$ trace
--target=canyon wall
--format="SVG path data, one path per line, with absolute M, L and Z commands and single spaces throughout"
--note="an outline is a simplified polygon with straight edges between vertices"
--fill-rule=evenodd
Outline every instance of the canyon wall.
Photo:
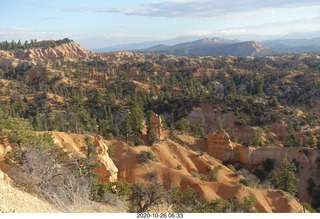
M 320 154 L 318 149 L 314 149 L 299 147 L 280 147 L 276 146 L 254 147 L 247 147 L 231 142 L 230 137 L 223 129 L 217 135 L 214 131 L 207 139 L 207 153 L 212 156 L 224 162 L 239 163 L 247 168 L 252 170 L 260 168 L 263 169 L 262 164 L 267 158 L 274 160 L 275 169 L 280 166 L 284 159 L 286 159 L 291 162 L 294 162 L 298 165 L 297 170 L 297 176 L 299 180 L 296 185 L 299 190 L 298 196 L 301 200 L 308 201 L 310 204 L 311 198 L 307 193 L 308 183 L 308 179 L 312 178 L 317 185 L 320 181 L 320 165 L 317 160 Z

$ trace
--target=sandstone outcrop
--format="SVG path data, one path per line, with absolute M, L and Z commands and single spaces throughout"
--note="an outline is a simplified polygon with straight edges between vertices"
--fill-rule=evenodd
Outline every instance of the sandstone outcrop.
M 118 170 L 113 161 L 110 157 L 108 153 L 108 147 L 103 140 L 101 136 L 98 135 L 93 138 L 93 144 L 96 149 L 97 153 L 97 160 L 101 165 L 93 170 L 100 174 L 100 180 L 104 182 L 113 181 L 118 180 Z M 72 134 L 60 132 L 53 132 L 52 135 L 54 139 L 55 144 L 59 147 L 66 147 L 66 150 L 71 151 L 73 156 L 84 156 L 81 150 L 81 147 L 86 144 L 84 140 L 85 136 L 84 135 L 76 134 Z
M 214 132 L 212 132 L 207 141 L 207 150 L 208 154 L 213 156 L 218 159 L 222 161 L 229 160 L 233 160 L 237 157 L 234 150 L 234 146 L 229 135 L 224 131 L 226 130 L 222 130 L 217 134 Z
M 149 77 L 145 75 L 140 75 L 140 69 L 133 67 L 135 68 L 128 69 L 126 72 L 127 77 L 132 80 L 141 81 L 149 81 Z
M 96 168 L 95 169 L 94 171 L 101 174 L 100 179 L 101 181 L 105 182 L 112 181 L 116 181 L 118 177 L 118 170 L 113 161 L 110 157 L 108 153 L 108 147 L 103 141 L 102 136 L 98 135 L 94 137 L 94 139 L 93 144 L 96 149 L 98 155 L 97 159 L 101 164 L 101 166 Z
M 47 60 L 45 59 L 54 60 L 76 60 L 80 58 L 84 59 L 88 58 L 92 58 L 96 56 L 97 56 L 97 54 L 91 51 L 89 51 L 83 48 L 78 44 L 74 42 L 70 42 L 70 43 L 63 44 L 55 47 L 40 48 L 22 49 L 14 51 L 14 57 L 18 59 L 26 60 L 37 59 L 42 59 Z
M 157 114 L 153 114 L 150 118 L 151 125 L 150 126 L 150 133 L 149 137 L 150 139 L 155 138 L 158 140 L 162 140 L 163 139 L 162 130 L 161 121 L 161 117 Z
M 297 176 L 299 180 L 296 185 L 299 189 L 298 197 L 310 203 L 310 197 L 307 192 L 308 183 L 308 179 L 312 178 L 315 182 L 319 182 L 320 178 L 318 164 L 317 160 L 320 155 L 319 150 L 300 147 L 283 147 L 275 146 L 253 147 L 245 147 L 235 143 L 231 142 L 229 135 L 223 130 L 217 134 L 214 132 L 207 138 L 207 150 L 208 154 L 222 161 L 226 161 L 235 163 L 239 162 L 245 167 L 253 170 L 258 168 L 262 168 L 262 163 L 266 161 L 266 159 L 270 159 L 274 160 L 274 165 L 275 169 L 280 166 L 284 159 L 286 159 L 291 162 L 295 162 L 298 166 L 297 171 Z

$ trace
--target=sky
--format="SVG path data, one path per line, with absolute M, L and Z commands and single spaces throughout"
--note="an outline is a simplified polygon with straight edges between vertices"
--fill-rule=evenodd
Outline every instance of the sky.
M 282 36 L 293 33 L 316 32 L 320 33 L 320 0 L 41 0 L 1 0 L 0 11 L 0 41 L 23 40 L 35 39 L 40 40 L 69 38 L 88 49 L 147 41 L 172 39 L 177 37 L 188 36 L 211 37 L 222 37 L 230 38 L 241 35 Z

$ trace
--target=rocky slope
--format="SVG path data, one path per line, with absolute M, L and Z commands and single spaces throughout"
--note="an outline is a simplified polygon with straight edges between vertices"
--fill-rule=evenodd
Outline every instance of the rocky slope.
M 10 178 L 7 177 L 7 175 L 0 171 L 0 213 L 53 213 L 57 213 L 60 211 L 51 205 L 36 197 L 17 188 L 12 186 L 12 182 Z
M 217 198 L 227 199 L 236 196 L 241 198 L 250 195 L 254 195 L 257 199 L 255 207 L 258 212 L 302 212 L 302 206 L 294 199 L 287 199 L 282 192 L 274 190 L 260 190 L 236 184 L 241 179 L 229 169 L 220 163 L 213 157 L 206 155 L 200 156 L 197 152 L 187 149 L 179 144 L 170 140 L 165 140 L 150 147 L 143 146 L 131 147 L 120 141 L 112 141 L 98 140 L 100 144 L 108 145 L 113 151 L 110 155 L 118 171 L 118 180 L 131 183 L 139 181 L 144 182 L 149 182 L 153 177 L 157 176 L 161 182 L 168 186 L 181 186 L 183 189 L 189 186 L 195 189 L 201 196 L 205 200 L 211 200 Z M 68 149 L 70 149 L 76 153 L 79 153 L 85 135 L 68 134 L 57 132 L 53 132 L 53 136 L 57 144 L 61 146 L 68 145 Z M 219 172 L 217 182 L 211 182 L 200 180 L 200 173 L 209 178 L 208 166 L 214 167 L 220 165 L 223 167 Z M 138 158 L 138 154 L 142 151 L 150 151 L 156 155 L 158 162 L 142 163 Z M 100 160 L 104 166 L 112 166 L 112 162 Z M 103 177 L 99 179 L 103 181 L 109 181 Z M 181 169 L 176 168 L 181 165 Z M 105 172 L 97 171 L 103 174 Z
M 45 59 L 54 60 L 60 59 L 67 60 L 77 60 L 80 58 L 84 59 L 88 58 L 92 58 L 98 55 L 95 53 L 87 50 L 83 48 L 78 44 L 74 42 L 64 44 L 60 45 L 53 48 L 52 47 L 32 48 L 23 50 L 23 49 L 12 51 L 1 51 L 1 56 L 7 57 L 8 58 L 12 58 L 26 60 L 38 59 L 42 59 L 47 60 Z

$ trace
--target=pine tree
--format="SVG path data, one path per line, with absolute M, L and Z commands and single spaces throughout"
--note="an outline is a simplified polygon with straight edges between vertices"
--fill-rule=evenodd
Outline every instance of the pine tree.
M 141 134 L 142 132 L 143 126 L 144 128 L 143 121 L 144 121 L 143 112 L 138 103 L 134 102 L 133 102 L 130 108 L 129 123 L 132 130 L 132 133 L 136 135 Z
M 285 141 L 285 146 L 297 146 L 297 141 L 296 136 L 294 131 L 293 126 L 291 122 L 289 122 L 287 130 L 287 137 Z
M 269 101 L 269 104 L 273 107 L 278 107 L 280 104 L 277 99 L 278 98 L 274 97 Z
M 27 40 L 26 40 L 23 47 L 25 49 L 29 49 L 29 44 Z
M 257 146 L 262 146 L 263 144 L 261 139 L 262 135 L 262 129 L 260 128 L 258 128 L 254 130 L 252 138 L 250 143 L 252 144 L 250 145 Z
M 313 134 L 310 130 L 310 132 L 307 132 L 306 143 L 307 145 L 306 146 L 313 148 L 316 146 L 316 143 L 313 136 Z
M 221 118 L 222 117 L 218 117 L 216 121 L 217 128 L 217 132 L 220 132 L 223 128 L 223 122 Z
M 125 136 L 126 138 L 126 142 L 128 142 L 128 138 L 131 133 L 131 129 L 129 121 L 129 116 L 121 122 L 120 130 L 120 134 Z
M 33 117 L 32 122 L 32 126 L 35 132 L 36 131 L 40 131 L 41 125 L 41 123 L 38 115 L 37 115 Z
M 295 164 L 290 162 L 286 159 L 284 159 L 282 164 L 279 168 L 277 172 L 273 177 L 272 179 L 272 183 L 275 187 L 276 188 L 283 190 L 293 195 L 295 195 L 298 191 L 295 185 L 294 184 L 295 181 L 299 181 L 298 180 L 295 176 L 296 168 Z

